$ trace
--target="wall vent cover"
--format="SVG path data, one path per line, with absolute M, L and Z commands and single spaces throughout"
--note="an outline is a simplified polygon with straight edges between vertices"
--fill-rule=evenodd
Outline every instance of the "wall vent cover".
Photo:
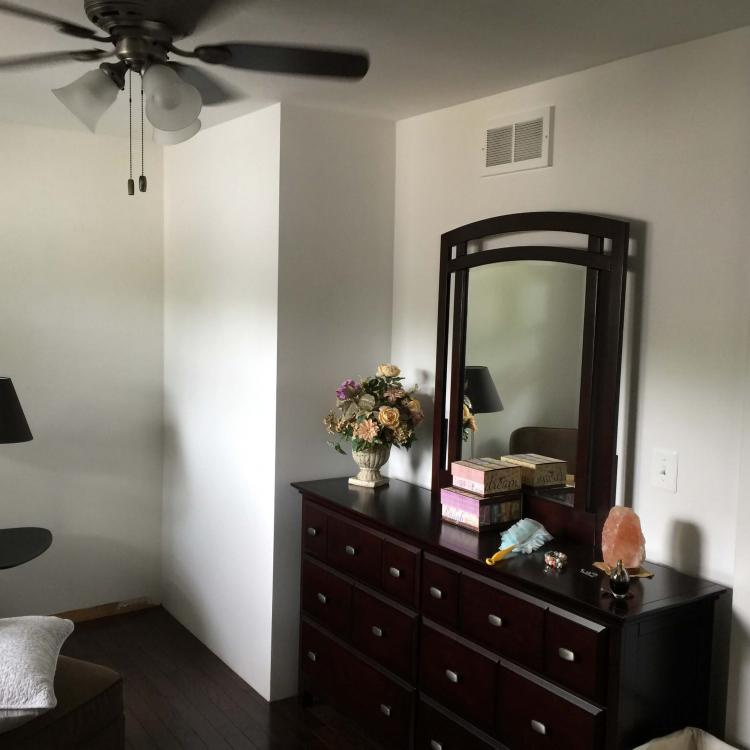
M 550 166 L 551 158 L 552 106 L 538 110 L 490 120 L 484 130 L 481 152 L 481 174 L 486 176 Z

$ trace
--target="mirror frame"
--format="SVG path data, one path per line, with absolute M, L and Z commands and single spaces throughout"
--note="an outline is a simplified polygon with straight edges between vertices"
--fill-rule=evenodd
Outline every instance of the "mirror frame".
M 470 269 L 488 264 L 524 260 L 549 261 L 578 265 L 586 268 L 586 287 L 579 411 L 576 483 L 573 507 L 524 494 L 524 515 L 540 520 L 554 536 L 561 536 L 600 547 L 602 526 L 615 500 L 617 472 L 616 453 L 627 255 L 629 240 L 629 223 L 596 215 L 565 212 L 530 212 L 488 218 L 453 229 L 441 236 L 433 438 L 433 460 L 432 483 L 434 502 L 439 502 L 439 489 L 451 485 L 450 463 L 461 456 L 463 391 Z M 587 237 L 587 248 L 539 245 L 517 245 L 468 253 L 468 244 L 522 232 L 555 232 L 579 234 Z M 450 394 L 445 393 L 450 371 Z M 450 407 L 445 418 L 447 400 Z

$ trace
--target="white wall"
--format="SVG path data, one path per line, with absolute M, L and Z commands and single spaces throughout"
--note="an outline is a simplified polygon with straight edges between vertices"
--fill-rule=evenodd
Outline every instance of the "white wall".
M 278 351 L 273 658 L 272 696 L 279 699 L 296 693 L 299 601 L 299 536 L 301 503 L 299 493 L 289 486 L 289 482 L 348 474 L 355 468 L 350 457 L 342 457 L 327 446 L 322 418 L 335 402 L 335 389 L 342 379 L 370 373 L 389 357 L 392 298 L 395 125 L 387 121 L 283 104 L 281 122 L 281 202 L 279 284 L 279 347 Z
M 750 141 L 746 136 L 750 112 L 750 29 L 746 28 L 625 60 L 400 122 L 397 126 L 395 252 L 392 360 L 433 386 L 439 237 L 443 231 L 486 216 L 532 210 L 568 210 L 607 214 L 634 220 L 629 322 L 637 330 L 626 346 L 626 422 L 635 423 L 634 450 L 623 459 L 634 469 L 624 497 L 642 517 L 649 557 L 728 584 L 746 578 L 748 561 L 743 557 L 750 531 L 743 507 L 748 501 L 748 483 L 739 484 L 742 400 L 746 389 L 747 312 L 750 170 Z M 555 105 L 554 167 L 482 179 L 476 173 L 478 137 L 487 118 Z M 650 487 L 650 453 L 657 447 L 679 451 L 679 493 L 670 495 Z M 414 456 L 391 458 L 391 474 L 429 485 L 431 460 L 429 440 L 422 440 Z M 734 614 L 750 623 L 748 596 L 738 596 Z M 741 739 L 750 743 L 746 715 Z M 730 694 L 730 706 L 739 707 L 737 692 Z
M 163 540 L 163 600 L 165 607 L 267 699 L 270 694 L 272 577 L 274 526 L 274 465 L 276 424 L 277 294 L 279 203 L 279 104 L 207 130 L 188 142 L 165 150 L 165 418 L 167 435 L 165 453 Z
M 162 175 L 160 150 L 146 146 L 149 193 L 126 196 L 127 140 L 0 123 L 0 185 L 2 269 L 0 273 L 0 371 L 12 377 L 34 435 L 31 443 L 0 446 L 0 527 L 35 525 L 49 528 L 55 537 L 51 548 L 34 562 L 3 572 L 0 581 L 0 615 L 56 612 L 142 596 L 158 598 L 161 503 L 162 257 Z

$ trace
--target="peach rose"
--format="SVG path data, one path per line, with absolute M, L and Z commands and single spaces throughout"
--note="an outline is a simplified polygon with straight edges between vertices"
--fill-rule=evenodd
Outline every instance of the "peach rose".
M 400 414 L 397 408 L 393 407 L 383 407 L 379 410 L 378 419 L 380 424 L 387 428 L 394 429 L 397 427 L 400 421 Z
M 411 412 L 412 415 L 422 414 L 423 412 L 422 405 L 418 399 L 410 399 L 406 404 L 407 409 Z
M 377 375 L 381 377 L 397 377 L 400 373 L 400 368 L 394 365 L 390 364 L 379 364 L 377 371 Z

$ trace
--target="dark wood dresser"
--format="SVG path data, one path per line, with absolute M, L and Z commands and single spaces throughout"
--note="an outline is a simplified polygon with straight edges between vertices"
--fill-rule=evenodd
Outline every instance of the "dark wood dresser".
M 440 521 L 440 508 L 429 491 L 398 480 L 376 490 L 350 487 L 343 478 L 293 484 L 303 495 L 300 654 L 300 691 L 303 696 L 327 699 L 365 724 L 385 747 L 427 750 L 477 750 L 490 748 L 576 750 L 631 750 L 638 744 L 687 725 L 707 727 L 714 607 L 724 588 L 649 562 L 655 578 L 633 582 L 631 599 L 620 605 L 604 594 L 607 578 L 593 569 L 593 550 L 588 546 L 557 540 L 547 546 L 567 552 L 570 565 L 560 572 L 544 570 L 543 552 L 509 558 L 493 569 L 482 561 L 498 548 L 498 532 L 477 535 Z

